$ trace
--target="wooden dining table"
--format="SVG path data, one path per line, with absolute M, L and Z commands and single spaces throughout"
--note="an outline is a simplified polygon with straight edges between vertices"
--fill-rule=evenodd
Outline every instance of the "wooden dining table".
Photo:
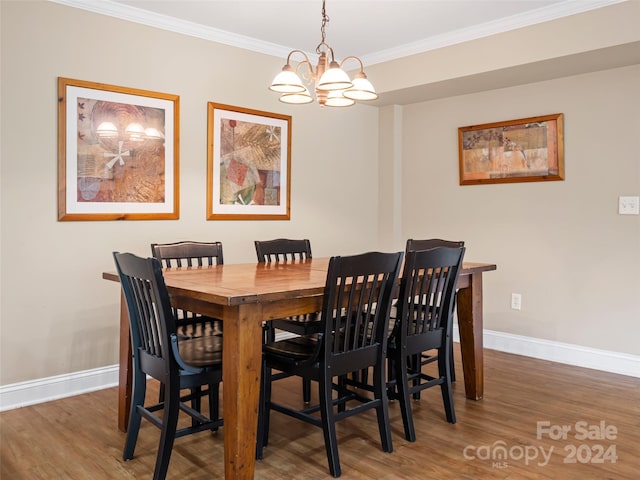
M 210 267 L 196 267 L 165 269 L 163 273 L 172 303 L 175 307 L 221 319 L 223 323 L 223 395 L 225 479 L 254 479 L 255 461 L 255 446 L 260 378 L 263 322 L 278 318 L 320 311 L 328 266 L 329 258 L 314 258 L 301 261 L 268 263 L 226 264 Z M 483 314 L 482 273 L 496 269 L 496 264 L 465 262 L 458 282 L 457 311 L 466 397 L 475 400 L 481 399 L 483 394 L 483 367 L 482 338 Z M 121 295 L 120 318 L 120 351 L 118 405 L 118 426 L 123 432 L 127 429 L 131 396 L 131 352 L 128 317 L 124 296 Z M 115 272 L 103 272 L 103 279 L 119 281 Z

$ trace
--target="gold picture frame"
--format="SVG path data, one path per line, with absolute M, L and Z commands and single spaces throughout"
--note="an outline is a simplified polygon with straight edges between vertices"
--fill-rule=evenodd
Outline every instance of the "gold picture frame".
M 210 102 L 208 108 L 207 212 L 207 220 L 290 220 L 291 116 Z
M 179 96 L 175 95 L 59 77 L 58 82 L 58 221 L 90 220 L 151 220 L 179 218 Z
M 463 127 L 458 128 L 459 163 L 460 185 L 469 185 L 503 183 L 549 181 L 564 180 L 563 113 Z

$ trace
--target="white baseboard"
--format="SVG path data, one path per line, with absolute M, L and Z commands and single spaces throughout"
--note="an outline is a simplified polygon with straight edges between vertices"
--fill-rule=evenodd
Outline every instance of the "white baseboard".
M 556 362 L 636 377 L 640 378 L 640 356 L 609 351 L 488 330 L 484 330 L 483 335 L 484 348 L 496 350 Z M 86 371 L 0 386 L 0 411 L 8 410 L 81 394 L 118 385 L 118 365 L 113 365 Z M 453 332 L 455 342 L 460 341 L 456 324 Z M 278 339 L 287 338 L 287 333 L 278 334 Z
M 483 330 L 483 337 L 484 348 L 571 365 L 598 370 L 640 378 L 640 356 L 604 350 L 512 334 L 488 330 Z M 458 326 L 454 324 L 454 340 L 459 342 Z
M 77 395 L 118 385 L 118 364 L 105 367 L 18 383 L 0 386 L 0 411 L 8 410 Z

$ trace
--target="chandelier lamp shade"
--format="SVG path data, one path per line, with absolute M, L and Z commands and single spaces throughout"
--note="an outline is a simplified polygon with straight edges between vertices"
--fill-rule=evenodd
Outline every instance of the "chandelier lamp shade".
M 293 50 L 288 54 L 286 63 L 282 70 L 273 80 L 269 89 L 280 94 L 280 101 L 291 104 L 305 104 L 314 102 L 314 98 L 305 83 L 313 87 L 317 103 L 322 106 L 339 107 L 351 106 L 357 101 L 366 101 L 378 99 L 376 91 L 364 72 L 363 62 L 357 56 L 348 56 L 339 64 L 335 59 L 332 47 L 325 42 L 325 28 L 329 20 L 325 8 L 325 0 L 322 1 L 322 8 L 321 41 L 315 49 L 319 57 L 315 68 L 305 52 L 298 50 Z M 342 67 L 349 59 L 358 62 L 359 70 L 352 80 Z M 295 68 L 292 64 L 293 56 L 300 58 Z

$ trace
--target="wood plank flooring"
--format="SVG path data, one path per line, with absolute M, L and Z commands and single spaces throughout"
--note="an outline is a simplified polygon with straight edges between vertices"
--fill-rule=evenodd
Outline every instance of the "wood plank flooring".
M 394 453 L 382 453 L 373 412 L 343 420 L 338 427 L 340 457 L 344 480 L 437 479 L 588 479 L 634 480 L 640 477 L 640 379 L 612 374 L 487 350 L 485 354 L 485 398 L 478 402 L 465 399 L 458 350 L 456 356 L 458 381 L 455 387 L 455 404 L 458 421 L 454 426 L 445 421 L 439 388 L 423 392 L 421 400 L 413 403 L 417 435 L 416 443 L 405 442 L 398 403 L 390 404 Z M 73 479 L 151 479 L 160 431 L 143 421 L 134 460 L 125 462 L 121 459 L 124 436 L 116 427 L 117 389 L 113 388 L 65 399 L 0 413 L 0 479 L 5 480 Z M 321 430 L 273 412 L 270 441 L 264 460 L 256 463 L 256 479 L 269 480 L 283 479 L 312 480 L 329 478 Z M 176 440 L 167 478 L 186 480 L 223 478 L 222 457 L 222 434 L 202 433 Z M 294 378 L 276 383 L 273 396 L 290 402 L 300 401 L 300 382 Z M 150 393 L 155 397 L 157 390 L 154 384 Z M 570 429 L 563 438 L 563 425 Z

